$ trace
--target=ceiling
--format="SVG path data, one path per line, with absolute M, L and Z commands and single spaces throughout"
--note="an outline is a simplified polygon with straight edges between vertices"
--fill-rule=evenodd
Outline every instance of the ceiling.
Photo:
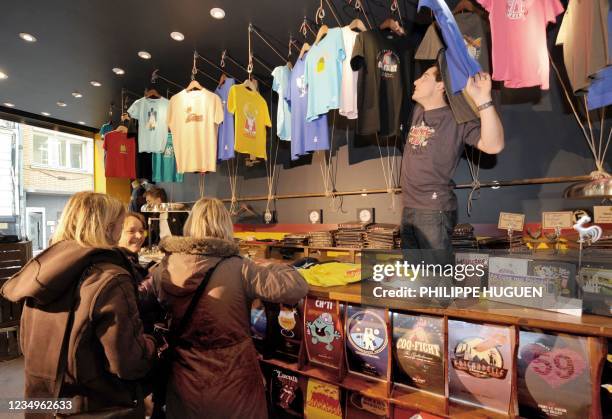
M 9 76 L 0 82 L 0 112 L 28 112 L 44 119 L 40 112 L 49 112 L 52 118 L 74 124 L 81 122 L 88 127 L 99 127 L 107 120 L 110 103 L 116 103 L 115 118 L 119 113 L 122 87 L 140 95 L 148 84 L 153 69 L 159 69 L 161 75 L 183 86 L 189 82 L 194 49 L 217 64 L 224 49 L 239 62 L 246 65 L 248 54 L 248 23 L 253 23 L 285 55 L 290 34 L 303 42 L 299 29 L 304 17 L 314 20 L 320 0 L 198 0 L 104 0 L 23 0 L 5 3 L 0 17 L 0 70 Z M 390 15 L 390 0 L 361 0 L 373 25 Z M 253 51 L 271 67 L 282 64 L 281 59 L 259 39 L 253 37 Z M 357 13 L 347 0 L 328 0 L 334 5 L 343 24 L 348 24 Z M 398 0 L 406 28 L 412 29 L 417 0 Z M 201 60 L 197 66 L 217 80 L 221 73 Z M 210 15 L 211 7 L 222 7 L 227 14 L 224 20 L 215 20 Z M 228 62 L 226 69 L 238 78 L 244 77 L 244 72 Z M 37 37 L 37 42 L 27 43 L 18 36 L 22 31 Z M 169 35 L 173 30 L 185 34 L 185 41 L 175 42 Z M 325 24 L 336 26 L 335 20 L 326 4 Z M 214 88 L 213 82 L 199 74 L 198 79 L 206 88 Z M 153 55 L 150 60 L 142 60 L 136 53 L 144 49 Z M 124 76 L 117 76 L 111 71 L 114 66 L 125 70 Z M 255 72 L 263 75 L 269 72 L 256 63 Z M 166 84 L 159 81 L 160 93 L 166 94 Z M 14 103 L 14 109 L 2 107 L 5 102 Z M 78 99 L 71 96 L 75 90 L 84 96 Z M 95 88 L 90 83 L 94 79 L 103 84 Z M 65 102 L 67 107 L 58 107 L 57 101 Z M 457 0 L 447 0 L 451 8 Z M 171 86 L 173 93 L 179 89 Z

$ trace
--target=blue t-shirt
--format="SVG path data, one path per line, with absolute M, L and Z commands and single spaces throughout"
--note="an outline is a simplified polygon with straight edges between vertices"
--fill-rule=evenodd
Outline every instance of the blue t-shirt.
M 597 72 L 595 78 L 591 83 L 587 96 L 587 105 L 589 110 L 600 108 L 612 104 L 612 66 L 608 66 Z M 608 44 L 609 54 L 612 54 L 612 12 L 609 12 L 608 17 Z
M 173 146 L 172 137 L 171 133 L 168 133 L 165 149 L 163 153 L 154 153 L 152 159 L 152 180 L 155 182 L 183 182 L 183 173 L 177 173 L 175 156 Z
M 277 67 L 272 71 L 273 81 L 272 89 L 278 93 L 279 99 L 277 110 L 277 135 L 282 140 L 291 141 L 291 114 L 289 105 L 286 99 L 287 94 L 286 93 L 290 85 L 291 71 L 286 65 Z
M 223 121 L 218 128 L 218 160 L 226 160 L 234 158 L 234 115 L 228 111 L 227 102 L 230 88 L 235 84 L 235 80 L 232 78 L 226 78 L 223 84 L 216 89 L 215 92 L 221 99 L 223 110 Z
M 329 137 L 327 119 L 327 115 L 325 114 L 310 122 L 306 120 L 307 107 L 309 92 L 304 77 L 305 62 L 307 54 L 300 59 L 297 60 L 291 73 L 290 87 L 287 91 L 286 100 L 289 102 L 291 113 L 292 138 L 291 143 L 291 154 L 292 160 L 296 160 L 301 156 L 311 151 L 324 150 L 329 149 Z
M 157 99 L 143 97 L 135 101 L 127 111 L 130 117 L 138 120 L 138 152 L 159 153 L 164 152 L 168 133 L 167 114 L 169 101 L 165 98 L 161 97 Z
M 481 67 L 477 60 L 470 55 L 467 49 L 462 35 L 455 19 L 444 0 L 419 0 L 418 9 L 424 6 L 430 8 L 433 12 L 440 28 L 446 45 L 445 55 L 451 80 L 452 93 L 456 94 L 465 88 L 468 77 L 472 77 L 476 74 L 481 71 Z
M 340 105 L 342 78 L 342 62 L 346 57 L 342 32 L 341 28 L 328 29 L 327 35 L 317 44 L 312 46 L 307 55 L 305 63 L 305 79 L 309 92 L 309 98 L 307 112 L 307 119 L 311 121 L 333 109 L 338 109 Z

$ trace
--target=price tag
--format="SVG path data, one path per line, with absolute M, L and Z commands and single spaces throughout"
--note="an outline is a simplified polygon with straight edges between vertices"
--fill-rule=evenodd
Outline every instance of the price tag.
M 573 224 L 572 219 L 573 213 L 570 211 L 562 211 L 558 212 L 543 212 L 542 217 L 542 229 L 560 229 L 571 228 Z
M 514 213 L 500 212 L 498 224 L 498 229 L 505 230 L 519 231 L 523 231 L 525 215 L 523 214 Z
M 594 222 L 597 223 L 612 223 L 612 206 L 594 206 Z

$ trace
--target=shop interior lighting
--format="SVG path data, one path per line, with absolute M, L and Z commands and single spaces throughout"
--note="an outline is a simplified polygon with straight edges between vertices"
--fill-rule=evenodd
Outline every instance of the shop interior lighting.
M 115 73 L 117 75 L 124 75 L 125 73 L 125 71 L 121 68 L 116 67 L 112 69 L 113 73 Z
M 36 37 L 35 37 L 32 35 L 31 34 L 22 32 L 23 33 L 19 33 L 19 37 L 25 41 L 28 42 L 32 43 L 37 41 Z
M 100 87 L 102 84 L 100 82 L 93 80 L 94 81 L 90 81 L 90 84 L 95 87 Z
M 10 107 L 11 108 L 15 106 L 13 103 L 8 102 L 4 102 L 3 105 L 7 107 Z
M 184 35 L 180 32 L 174 31 L 175 32 L 171 32 L 170 37 L 174 40 L 179 42 L 184 40 L 185 39 Z
M 210 11 L 211 16 L 216 19 L 223 19 L 225 16 L 225 12 L 223 9 L 216 7 L 214 9 L 213 7 Z
M 148 60 L 152 57 L 150 53 L 146 51 L 139 51 L 138 54 L 139 57 L 143 59 Z

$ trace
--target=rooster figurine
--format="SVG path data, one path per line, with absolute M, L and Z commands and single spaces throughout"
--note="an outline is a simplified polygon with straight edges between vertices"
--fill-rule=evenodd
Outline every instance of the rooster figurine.
M 602 235 L 602 230 L 600 226 L 594 225 L 587 227 L 583 226 L 591 221 L 591 218 L 587 215 L 582 215 L 578 220 L 572 227 L 577 231 L 579 235 L 579 239 L 578 243 L 582 244 L 583 243 L 591 244 L 596 242 L 600 239 Z

